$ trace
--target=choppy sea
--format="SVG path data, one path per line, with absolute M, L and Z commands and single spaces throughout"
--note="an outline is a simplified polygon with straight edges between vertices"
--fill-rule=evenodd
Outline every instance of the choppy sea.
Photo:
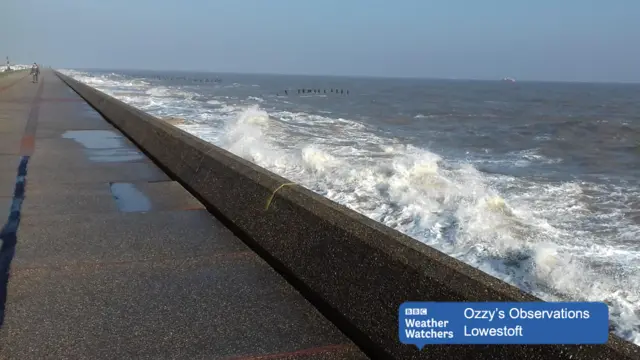
M 179 117 L 186 120 L 179 127 L 365 215 L 398 230 L 546 300 L 606 301 L 610 306 L 612 324 L 616 333 L 640 346 L 640 85 L 357 78 L 105 70 L 62 70 L 66 74 L 159 117 Z

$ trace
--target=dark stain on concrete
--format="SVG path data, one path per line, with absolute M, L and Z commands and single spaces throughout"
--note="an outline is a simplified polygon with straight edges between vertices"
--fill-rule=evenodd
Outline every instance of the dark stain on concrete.
M 27 172 L 29 160 L 35 149 L 34 142 L 39 114 L 39 101 L 42 96 L 44 81 L 44 77 L 39 86 L 31 108 L 21 143 L 21 151 L 22 157 L 17 170 L 14 192 L 8 219 L 0 231 L 0 329 L 4 323 L 9 277 L 10 279 L 10 269 L 18 239 L 17 235 L 20 223 L 22 206 L 26 196 Z
M 18 168 L 13 199 L 9 216 L 6 222 L 0 231 L 0 240 L 1 244 L 0 249 L 0 328 L 4 322 L 5 312 L 5 306 L 7 298 L 8 283 L 10 275 L 10 266 L 14 255 L 17 242 L 17 233 L 20 222 L 22 204 L 25 198 L 26 188 L 26 179 L 29 156 L 23 156 Z

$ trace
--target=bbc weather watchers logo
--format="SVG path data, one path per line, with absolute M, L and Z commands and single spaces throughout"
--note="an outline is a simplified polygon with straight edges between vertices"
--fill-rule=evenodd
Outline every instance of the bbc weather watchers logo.
M 427 308 L 405 308 L 405 315 L 422 315 L 426 316 L 427 314 Z
M 417 302 L 404 302 L 398 310 L 398 334 L 401 343 L 415 345 L 420 349 L 432 344 L 568 344 L 606 344 L 609 336 L 609 310 L 607 304 L 590 302 Z

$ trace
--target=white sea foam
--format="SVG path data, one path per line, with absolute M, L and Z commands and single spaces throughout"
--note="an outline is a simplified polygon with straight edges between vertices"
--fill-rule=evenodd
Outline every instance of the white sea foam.
M 579 300 L 608 302 L 617 334 L 640 345 L 640 250 L 635 242 L 640 236 L 640 226 L 627 215 L 640 198 L 639 188 L 581 182 L 544 183 L 522 178 L 480 172 L 471 163 L 458 159 L 445 159 L 427 149 L 405 144 L 399 140 L 382 136 L 365 124 L 352 120 L 283 110 L 267 112 L 261 107 L 264 99 L 248 99 L 257 104 L 246 107 L 237 106 L 221 95 L 203 102 L 189 101 L 190 95 L 173 87 L 158 88 L 139 80 L 122 77 L 116 74 L 98 75 L 68 70 L 64 73 L 152 113 L 159 114 L 171 113 L 189 119 L 181 128 L 305 186 L 335 201 L 460 259 L 482 270 L 547 300 Z M 495 161 L 521 161 L 521 167 L 533 162 L 553 163 L 559 160 L 545 158 L 534 149 L 509 154 Z M 593 205 L 612 207 L 607 213 L 595 211 Z M 129 89 L 126 95 L 117 95 L 123 89 Z
M 10 69 L 13 70 L 22 70 L 31 68 L 32 65 L 18 64 L 10 64 Z M 1 65 L 0 66 L 0 73 L 5 72 L 7 69 L 7 65 L 5 64 Z

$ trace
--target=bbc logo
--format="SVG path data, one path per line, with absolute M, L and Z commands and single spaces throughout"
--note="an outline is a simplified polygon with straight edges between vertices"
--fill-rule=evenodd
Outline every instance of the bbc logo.
M 427 308 L 406 308 L 405 311 L 405 315 L 427 315 Z

